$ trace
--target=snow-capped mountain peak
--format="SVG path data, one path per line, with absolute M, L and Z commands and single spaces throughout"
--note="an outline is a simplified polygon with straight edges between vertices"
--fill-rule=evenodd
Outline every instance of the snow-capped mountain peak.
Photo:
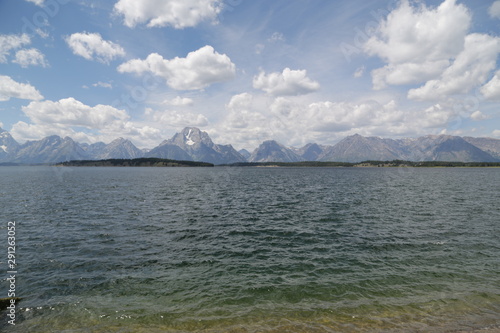
M 196 143 L 191 139 L 192 129 L 189 129 L 189 131 L 187 135 L 185 137 L 185 143 L 190 146 L 194 145 Z

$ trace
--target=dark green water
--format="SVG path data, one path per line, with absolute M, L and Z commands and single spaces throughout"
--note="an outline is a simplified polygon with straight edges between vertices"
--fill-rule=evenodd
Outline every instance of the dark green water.
M 7 326 L 4 312 L 0 329 L 15 332 L 439 332 L 500 327 L 500 169 L 449 168 L 419 169 L 375 168 L 89 168 L 2 167 L 0 171 L 1 242 L 4 246 L 1 271 L 6 278 L 7 221 L 16 221 L 18 271 L 16 285 L 17 294 L 22 298 L 14 327 Z M 1 297 L 6 297 L 7 283 L 3 278 Z

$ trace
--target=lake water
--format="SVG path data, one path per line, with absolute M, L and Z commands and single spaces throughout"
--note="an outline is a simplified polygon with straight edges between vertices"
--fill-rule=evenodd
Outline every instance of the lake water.
M 1 249 L 2 298 L 7 296 L 7 222 L 16 221 L 17 261 L 16 294 L 22 297 L 14 326 L 7 325 L 4 311 L 0 329 L 15 332 L 383 332 L 447 332 L 486 328 L 498 330 L 500 321 L 500 169 L 459 168 L 99 168 L 1 167 L 0 171 Z

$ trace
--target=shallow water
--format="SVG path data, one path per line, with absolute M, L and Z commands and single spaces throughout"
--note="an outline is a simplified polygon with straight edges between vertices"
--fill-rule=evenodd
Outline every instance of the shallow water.
M 7 221 L 16 221 L 17 261 L 16 293 L 23 297 L 12 332 L 390 332 L 427 331 L 444 332 L 498 327 L 500 323 L 500 241 L 500 170 L 475 168 L 111 168 L 2 167 L 0 171 L 0 197 L 2 238 L 7 239 Z M 4 278 L 2 288 L 6 297 L 7 283 Z M 2 271 L 6 272 L 6 260 L 2 260 Z

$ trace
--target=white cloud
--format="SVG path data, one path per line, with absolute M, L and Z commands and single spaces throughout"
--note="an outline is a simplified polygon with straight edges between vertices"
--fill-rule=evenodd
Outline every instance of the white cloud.
M 70 126 L 59 124 L 49 124 L 45 123 L 39 124 L 29 124 L 20 120 L 18 123 L 14 124 L 10 132 L 14 138 L 20 142 L 28 140 L 37 140 L 52 135 L 57 135 L 61 137 L 70 136 L 74 141 L 81 142 L 94 143 L 99 141 L 104 142 L 110 142 L 118 137 L 123 137 L 131 140 L 138 148 L 150 148 L 156 146 L 163 138 L 160 130 L 146 125 L 146 126 L 132 122 L 125 122 L 116 127 L 111 127 L 103 129 L 97 132 L 84 132 Z
M 74 54 L 81 56 L 88 60 L 96 60 L 103 63 L 108 63 L 112 60 L 119 57 L 123 57 L 125 53 L 124 49 L 118 44 L 108 41 L 103 40 L 99 33 L 90 33 L 84 32 L 82 33 L 75 33 L 65 39 Z
M 480 85 L 486 81 L 490 72 L 496 68 L 496 61 L 497 57 L 500 52 L 500 38 L 482 34 L 471 34 L 465 37 L 464 49 L 457 57 L 451 66 L 444 71 L 438 79 L 428 81 L 425 85 L 416 89 L 411 89 L 408 93 L 408 97 L 412 99 L 423 100 L 436 100 L 448 95 L 459 94 L 467 94 L 471 89 Z
M 500 139 L 500 130 L 495 130 L 492 132 L 492 136 L 495 137 L 499 137 Z
M 205 88 L 213 83 L 226 81 L 234 78 L 235 74 L 235 66 L 227 55 L 217 53 L 212 46 L 207 45 L 195 51 L 191 52 L 184 58 L 177 57 L 170 60 L 165 59 L 160 55 L 156 53 L 152 53 L 144 60 L 138 59 L 134 59 L 120 65 L 117 70 L 121 73 L 135 73 L 140 74 L 145 72 L 149 72 L 166 80 L 168 86 L 176 90 L 197 90 Z
M 30 100 L 40 100 L 44 98 L 37 89 L 29 84 L 22 83 L 18 83 L 8 76 L 0 75 L 0 101 L 7 101 L 11 98 L 25 99 Z
M 456 0 L 446 0 L 436 8 L 429 8 L 422 4 L 417 7 L 411 7 L 409 0 L 401 1 L 400 6 L 389 14 L 386 20 L 381 22 L 377 34 L 371 37 L 364 45 L 364 51 L 370 55 L 375 55 L 386 61 L 388 65 L 372 72 L 374 88 L 381 89 L 388 85 L 394 85 L 416 83 L 420 83 L 438 76 L 450 63 L 451 59 L 461 52 L 464 46 L 464 39 L 471 25 L 471 15 L 466 7 L 460 4 L 456 4 Z
M 166 100 L 162 103 L 174 106 L 186 106 L 193 105 L 194 101 L 193 100 L 189 98 L 185 98 L 178 96 L 171 100 Z
M 500 71 L 497 71 L 491 80 L 483 86 L 480 90 L 484 97 L 488 99 L 500 99 Z
M 45 0 L 27 0 L 25 1 L 30 2 L 38 6 L 43 6 Z
M 45 58 L 44 54 L 42 54 L 38 49 L 32 48 L 30 49 L 23 49 L 16 52 L 14 63 L 18 63 L 21 67 L 26 68 L 29 66 L 38 66 L 47 67 L 48 63 Z
M 362 66 L 357 69 L 356 70 L 353 75 L 355 77 L 353 78 L 358 78 L 362 77 L 365 71 L 365 66 Z
M 114 88 L 113 87 L 111 83 L 109 83 L 98 81 L 98 82 L 91 85 L 94 87 L 100 87 L 110 89 Z
M 285 38 L 283 34 L 279 32 L 274 32 L 268 40 L 268 42 L 272 42 L 270 43 L 281 41 L 285 41 Z
M 210 21 L 215 22 L 218 14 L 222 11 L 222 0 L 119 0 L 114 7 L 115 14 L 123 15 L 125 25 L 132 28 L 138 24 L 147 23 L 147 27 L 158 27 L 171 26 L 177 29 L 182 29 L 188 27 L 193 27 L 204 21 Z
M 320 87 L 319 83 L 308 78 L 306 70 L 292 70 L 288 68 L 285 68 L 282 73 L 276 72 L 268 74 L 262 72 L 257 76 L 254 77 L 253 82 L 253 87 L 256 89 L 260 89 L 272 95 L 279 96 L 301 95 L 310 93 L 318 90 Z
M 255 148 L 263 141 L 269 139 L 273 139 L 270 118 L 269 116 L 264 114 L 266 109 L 259 103 L 258 96 L 254 96 L 248 93 L 243 93 L 232 96 L 229 102 L 226 106 L 226 111 L 225 118 L 220 122 L 211 127 L 209 133 L 215 142 L 221 142 L 230 143 L 239 147 L 245 147 L 249 149 Z
M 23 142 L 27 140 L 39 140 L 45 137 L 53 135 L 58 135 L 62 137 L 70 137 L 74 140 L 85 142 L 91 141 L 88 135 L 81 133 L 75 131 L 70 127 L 57 124 L 52 125 L 48 124 L 29 124 L 23 121 L 19 121 L 13 125 L 10 131 L 11 135 L 19 142 Z
M 46 31 L 39 28 L 38 27 L 35 31 L 40 37 L 45 39 L 49 37 L 50 34 Z
M 27 45 L 31 43 L 31 40 L 28 34 L 22 34 L 20 35 L 0 35 L 0 63 L 7 63 L 7 55 L 9 55 L 11 51 L 21 47 L 24 45 Z
M 493 18 L 497 18 L 500 19 L 500 1 L 495 1 L 490 7 L 488 13 L 489 11 L 489 15 Z
M 31 102 L 28 106 L 24 106 L 22 110 L 30 120 L 30 123 L 20 121 L 12 126 L 11 134 L 20 141 L 33 139 L 37 140 L 50 135 L 69 136 L 77 141 L 84 142 L 94 142 L 99 141 L 110 142 L 118 137 L 130 138 L 135 143 L 142 147 L 151 147 L 158 144 L 162 138 L 160 130 L 151 126 L 131 121 L 129 116 L 125 110 L 121 110 L 108 105 L 89 106 L 71 97 L 55 101 Z
M 462 49 L 463 40 L 470 26 L 471 16 L 467 8 L 461 4 L 457 5 L 455 0 L 446 0 L 436 9 L 428 8 L 422 4 L 417 8 L 411 6 L 408 0 L 402 1 L 400 6 L 389 14 L 386 20 L 381 22 L 378 35 L 374 36 L 368 40 L 364 47 L 366 52 L 371 55 L 377 55 L 390 63 L 405 63 L 413 61 L 440 60 L 451 57 Z
M 247 93 L 243 93 L 236 95 L 232 96 L 229 102 L 226 107 L 228 110 L 233 111 L 239 110 L 239 111 L 243 110 L 247 110 L 250 109 L 253 101 L 253 97 L 251 94 Z
M 488 116 L 483 114 L 481 111 L 477 110 L 478 111 L 473 112 L 470 117 L 472 120 L 479 121 L 489 119 L 489 117 Z
M 357 133 L 367 136 L 398 137 L 413 137 L 430 134 L 437 134 L 446 129 L 452 127 L 457 119 L 461 119 L 458 113 L 453 107 L 453 101 L 433 105 L 425 108 L 415 107 L 408 109 L 403 109 L 393 100 L 378 102 L 374 100 L 367 100 L 360 102 L 311 101 L 305 97 L 273 97 L 268 95 L 243 93 L 232 97 L 226 107 L 226 116 L 222 121 L 212 126 L 210 134 L 222 142 L 231 142 L 237 147 L 254 148 L 264 140 L 273 139 L 287 145 L 298 147 L 310 142 L 316 142 L 322 144 L 330 144 L 349 135 Z
M 405 0 L 380 23 L 376 33 L 364 45 L 364 51 L 370 55 L 376 55 L 388 64 L 371 72 L 374 90 L 382 89 L 390 85 L 400 85 L 417 84 L 422 86 L 408 90 L 407 98 L 424 101 L 441 101 L 446 100 L 457 94 L 468 94 L 471 90 L 484 84 L 496 67 L 496 62 L 500 49 L 500 38 L 485 34 L 474 33 L 469 34 L 472 19 L 472 15 L 468 8 L 454 0 L 444 0 L 438 7 L 428 7 L 421 2 L 412 2 Z M 496 78 L 483 86 L 482 91 L 485 96 L 496 96 Z
M 248 93 L 243 93 L 232 96 L 229 103 L 226 106 L 228 113 L 225 120 L 225 125 L 233 129 L 245 129 L 253 131 L 253 127 L 262 127 L 265 123 L 266 118 L 261 113 L 254 110 L 254 97 Z
M 378 69 L 372 71 L 372 76 L 373 86 L 376 91 L 387 87 L 387 85 L 402 85 L 425 82 L 427 79 L 438 77 L 450 63 L 447 59 L 442 61 L 428 62 L 423 64 L 419 63 L 407 63 L 394 65 L 390 64 Z
M 66 126 L 77 126 L 92 129 L 102 129 L 125 122 L 129 117 L 126 111 L 117 109 L 108 105 L 97 105 L 93 107 L 84 104 L 71 97 L 55 101 L 48 100 L 37 102 L 31 102 L 28 106 L 24 106 L 22 110 L 30 119 L 34 124 L 56 124 Z
M 367 101 L 359 103 L 321 101 L 312 103 L 301 97 L 274 97 L 263 95 L 251 95 L 247 93 L 232 96 L 230 101 L 226 106 L 227 111 L 225 119 L 213 127 L 214 137 L 223 142 L 230 142 L 239 147 L 254 148 L 264 140 L 273 139 L 285 144 L 298 147 L 310 142 L 330 144 L 348 135 L 358 133 L 366 135 L 399 136 L 421 134 L 429 134 L 428 130 L 440 129 L 448 123 L 452 114 L 451 109 L 431 110 L 422 117 L 422 110 L 404 111 L 393 101 L 383 104 L 373 101 Z
M 359 103 L 339 102 L 323 101 L 309 104 L 303 113 L 299 109 L 299 116 L 305 118 L 301 121 L 308 119 L 312 119 L 308 122 L 309 130 L 319 132 L 344 132 L 354 130 L 368 132 L 377 130 L 383 128 L 389 133 L 394 134 L 401 130 L 400 128 L 405 125 L 408 115 L 398 108 L 394 101 L 384 104 L 373 101 L 366 101 Z
M 157 111 L 147 108 L 145 114 L 148 119 L 156 124 L 163 126 L 167 126 L 175 128 L 188 127 L 192 126 L 197 127 L 204 127 L 209 124 L 208 120 L 204 115 L 200 114 L 196 114 L 188 112 L 180 112 L 175 110 L 171 110 Z
M 428 129 L 442 129 L 446 130 L 447 125 L 453 120 L 457 119 L 457 115 L 452 108 L 447 107 L 446 105 L 442 105 L 438 103 L 431 106 L 426 109 L 422 112 L 417 113 L 419 119 L 415 119 L 415 126 Z

